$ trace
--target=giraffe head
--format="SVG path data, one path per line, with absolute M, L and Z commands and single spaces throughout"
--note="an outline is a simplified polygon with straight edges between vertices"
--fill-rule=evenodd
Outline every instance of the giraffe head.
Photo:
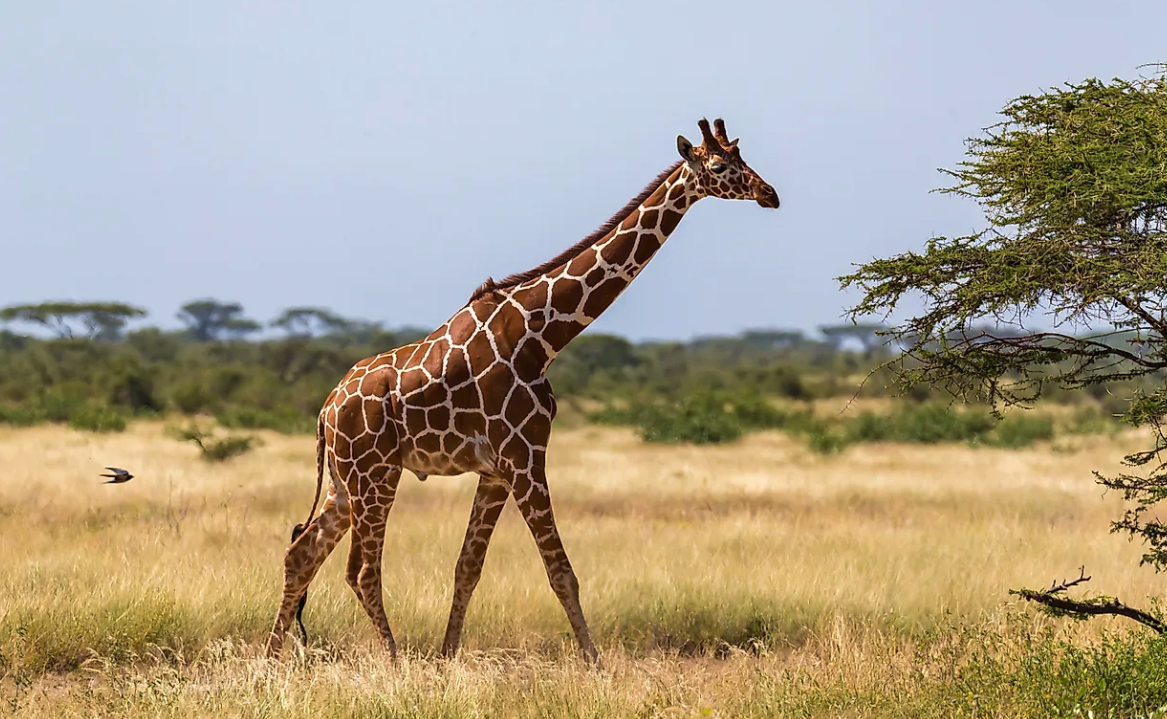
M 703 195 L 734 200 L 754 200 L 762 207 L 779 208 L 779 198 L 773 187 L 767 183 L 741 158 L 737 139 L 728 140 L 723 120 L 716 118 L 712 131 L 708 120 L 702 119 L 698 123 L 703 136 L 702 146 L 695 146 L 683 136 L 677 135 L 678 151 L 695 177 L 696 184 Z

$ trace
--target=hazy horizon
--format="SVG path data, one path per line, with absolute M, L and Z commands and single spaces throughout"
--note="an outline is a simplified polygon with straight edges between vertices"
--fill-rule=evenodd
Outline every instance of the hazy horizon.
M 946 182 L 937 169 L 961 162 L 964 138 L 979 135 L 1008 99 L 1086 77 L 1136 77 L 1140 65 L 1167 60 L 1160 40 L 1167 4 L 991 1 L 957 7 L 915 1 L 882 3 L 596 2 L 583 5 L 434 3 L 405 6 L 359 2 L 330 6 L 268 0 L 242 5 L 214 2 L 176 6 L 139 2 L 10 4 L 0 12 L 0 226 L 6 271 L 0 305 L 56 300 L 123 300 L 150 310 L 146 323 L 175 328 L 180 304 L 204 297 L 241 302 L 249 316 L 264 323 L 288 306 L 310 305 L 390 326 L 436 326 L 462 305 L 478 283 L 538 265 L 595 228 L 676 158 L 677 133 L 699 142 L 698 118 L 723 117 L 749 163 L 781 194 L 780 210 L 707 198 L 690 212 L 657 258 L 592 329 L 644 340 L 731 334 L 758 327 L 803 329 L 837 323 L 849 301 L 834 279 L 857 262 L 921 247 L 930 236 L 966 234 L 983 226 L 971 201 L 928 193 Z

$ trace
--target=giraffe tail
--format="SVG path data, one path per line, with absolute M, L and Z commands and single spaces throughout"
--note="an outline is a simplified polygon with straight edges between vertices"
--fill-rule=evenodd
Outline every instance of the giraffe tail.
M 291 538 L 292 544 L 301 536 L 311 522 L 317 508 L 322 487 L 325 455 L 325 441 L 323 417 L 318 419 L 317 430 L 317 480 L 313 504 L 305 523 L 298 523 L 292 528 Z M 307 598 L 307 590 L 301 595 L 296 612 L 295 617 L 304 645 L 307 646 L 307 634 L 302 617 Z
M 299 599 L 295 615 L 295 617 L 304 647 L 307 648 L 308 638 L 305 626 L 303 622 L 303 612 L 306 605 L 307 595 L 307 588 Z M 292 543 L 303 533 L 305 527 L 303 524 L 296 524 L 292 531 Z
M 292 540 L 294 541 L 307 527 L 311 522 L 316 511 L 318 505 L 322 487 L 326 451 L 324 418 L 322 414 L 318 419 L 316 436 L 317 440 L 316 450 L 317 470 L 316 487 L 312 506 L 306 520 L 303 524 L 297 524 L 293 530 Z

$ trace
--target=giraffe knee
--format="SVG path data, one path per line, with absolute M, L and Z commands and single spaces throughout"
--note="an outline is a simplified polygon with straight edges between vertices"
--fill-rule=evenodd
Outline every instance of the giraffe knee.
M 473 593 L 479 582 L 481 573 L 482 563 L 479 562 L 475 563 L 460 563 L 455 574 L 455 596 L 469 595 Z
M 569 571 L 562 575 L 561 582 L 564 587 L 570 594 L 575 595 L 579 593 L 579 582 L 573 571 Z
M 364 589 L 366 589 L 379 583 L 380 579 L 379 573 L 375 565 L 367 563 L 363 563 L 357 575 L 356 580 L 358 586 Z
M 561 597 L 573 597 L 578 596 L 579 590 L 579 582 L 573 570 L 570 565 L 559 564 L 552 571 L 552 575 L 551 582 L 553 590 Z

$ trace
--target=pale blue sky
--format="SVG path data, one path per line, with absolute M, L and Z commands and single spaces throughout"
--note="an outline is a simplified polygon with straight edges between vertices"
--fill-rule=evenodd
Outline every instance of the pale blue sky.
M 130 301 L 151 310 L 150 322 L 170 327 L 182 302 L 206 296 L 241 302 L 253 317 L 266 321 L 285 306 L 310 304 L 390 325 L 436 325 L 457 309 L 480 282 L 537 265 L 593 229 L 674 159 L 677 133 L 699 142 L 698 118 L 724 117 L 746 160 L 780 191 L 782 209 L 709 199 L 697 204 L 646 271 L 593 328 L 637 338 L 680 338 L 766 326 L 805 328 L 837 321 L 847 302 L 834 279 L 856 262 L 921 246 L 930 235 L 964 233 L 979 227 L 980 214 L 970 202 L 927 192 L 945 181 L 935 168 L 960 162 L 964 138 L 978 133 L 1009 98 L 1085 77 L 1136 76 L 1139 64 L 1163 61 L 1167 3 L 1131 0 L 787 2 L 589 0 L 585 2 L 200 2 L 27 0 L 0 6 L 0 304 L 58 299 Z

